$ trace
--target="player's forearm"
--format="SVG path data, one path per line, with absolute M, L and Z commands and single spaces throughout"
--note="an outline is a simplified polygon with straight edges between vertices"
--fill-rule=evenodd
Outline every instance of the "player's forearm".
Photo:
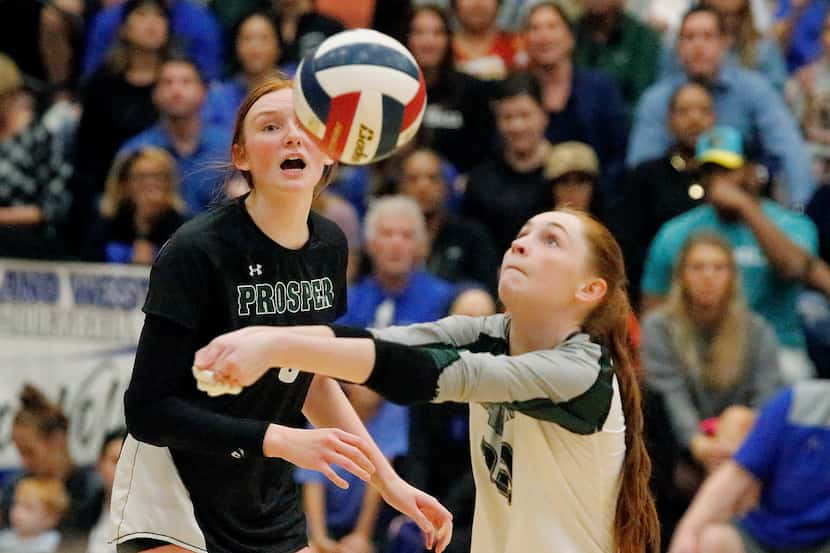
M 679 524 L 678 530 L 697 535 L 709 524 L 726 522 L 738 514 L 745 503 L 746 496 L 752 492 L 755 482 L 752 476 L 732 460 L 726 462 L 709 477 L 698 492 L 689 508 Z
M 375 466 L 375 471 L 372 475 L 371 483 L 383 489 L 384 483 L 398 477 L 391 465 L 377 446 L 342 390 L 336 382 L 329 378 L 316 376 L 311 385 L 303 409 L 303 413 L 313 425 L 319 428 L 330 427 L 336 427 L 362 438 L 368 446 L 369 460 Z
M 301 333 L 287 333 L 279 337 L 274 343 L 272 361 L 274 366 L 287 367 L 357 383 L 364 383 L 371 373 L 375 362 L 375 349 L 372 340 L 356 338 L 340 339 L 311 336 Z
M 162 317 L 147 315 L 139 342 L 131 381 L 124 398 L 125 416 L 128 429 L 138 440 L 162 447 L 171 447 L 209 454 L 227 455 L 239 449 L 261 456 L 261 446 L 267 426 L 265 422 L 235 418 L 215 413 L 200 407 L 188 399 L 188 392 L 195 384 L 190 374 L 190 364 L 198 339 L 193 332 Z

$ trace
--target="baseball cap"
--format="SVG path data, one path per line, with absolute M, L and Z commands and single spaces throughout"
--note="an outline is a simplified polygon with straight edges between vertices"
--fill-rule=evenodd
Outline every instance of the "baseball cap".
M 557 144 L 550 149 L 546 158 L 544 170 L 545 179 L 553 180 L 571 172 L 580 172 L 595 176 L 599 176 L 599 163 L 595 152 L 590 146 L 584 143 L 575 141 L 568 141 Z
M 712 163 L 728 169 L 736 169 L 744 165 L 743 139 L 740 133 L 736 128 L 728 126 L 716 126 L 698 137 L 696 145 L 696 159 L 700 165 Z
M 24 83 L 20 72 L 16 64 L 11 58 L 4 54 L 0 53 L 0 96 L 13 92 L 22 88 Z

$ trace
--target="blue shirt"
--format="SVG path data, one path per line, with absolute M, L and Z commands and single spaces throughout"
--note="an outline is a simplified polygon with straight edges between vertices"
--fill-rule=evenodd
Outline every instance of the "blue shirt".
M 349 485 L 348 489 L 342 489 L 334 485 L 321 473 L 311 470 L 299 468 L 295 471 L 295 480 L 299 483 L 320 482 L 325 484 L 327 526 L 348 532 L 354 527 L 359 516 L 366 487 L 366 483 L 354 475 L 335 466 L 335 470 Z M 367 430 L 386 458 L 392 459 L 407 454 L 409 447 L 409 426 L 408 411 L 406 407 L 383 401 L 374 416 L 365 422 Z
M 628 137 L 628 120 L 627 109 L 620 89 L 615 80 L 608 74 L 601 70 L 596 69 L 574 68 L 573 72 L 571 93 L 563 110 L 558 113 L 550 113 L 545 136 L 553 145 L 565 141 L 580 141 L 588 144 L 595 150 L 601 165 L 601 187 L 606 200 L 611 201 L 619 199 L 618 183 L 623 175 L 625 163 L 625 154 Z
M 821 37 L 825 19 L 830 3 L 826 0 L 812 0 L 808 5 L 793 28 L 789 43 L 789 47 L 785 53 L 786 60 L 790 72 L 794 72 L 799 68 L 817 58 L 822 49 Z M 775 16 L 779 20 L 789 16 L 791 9 L 790 0 L 780 0 Z
M 226 129 L 228 134 L 232 133 L 237 111 L 248 93 L 248 85 L 240 75 L 227 80 L 212 83 L 208 91 L 203 112 L 203 120 L 209 123 Z
M 223 46 L 220 26 L 210 11 L 191 0 L 169 0 L 171 36 L 175 44 L 180 44 L 199 68 L 206 81 L 217 79 L 221 74 Z M 100 66 L 114 42 L 119 28 L 124 18 L 124 4 L 120 3 L 103 10 L 97 14 L 91 22 L 86 41 L 82 66 L 83 74 L 88 75 Z
M 224 166 L 229 163 L 230 136 L 227 130 L 214 125 L 204 125 L 200 134 L 200 141 L 192 154 L 185 156 L 180 154 L 175 148 L 171 138 L 163 125 L 158 123 L 127 141 L 119 152 L 119 156 L 146 146 L 155 146 L 165 149 L 176 161 L 181 182 L 180 190 L 191 216 L 203 211 L 221 195 L 225 174 Z
M 720 73 L 712 91 L 714 98 L 718 124 L 733 126 L 740 130 L 749 147 L 759 147 L 763 159 L 774 174 L 780 172 L 783 176 L 789 204 L 804 205 L 809 201 L 815 187 L 811 159 L 800 132 L 782 97 L 759 73 L 741 68 L 732 63 L 727 62 L 722 65 Z M 663 78 L 646 91 L 638 104 L 628 150 L 627 164 L 632 167 L 642 162 L 661 157 L 674 142 L 668 127 L 669 98 L 679 86 L 689 80 L 684 73 Z
M 774 550 L 788 550 L 804 548 L 830 542 L 830 381 L 813 380 L 800 383 L 779 393 L 763 407 L 751 432 L 735 455 L 734 460 L 761 482 L 762 490 L 759 506 L 740 521 L 741 526 L 760 543 Z
M 669 292 L 674 266 L 685 241 L 696 232 L 706 231 L 719 233 L 733 246 L 735 259 L 741 274 L 742 290 L 751 309 L 765 318 L 774 328 L 781 344 L 788 347 L 804 348 L 804 337 L 796 310 L 797 297 L 803 286 L 798 282 L 780 278 L 768 261 L 750 228 L 743 222 L 724 222 L 711 205 L 706 204 L 697 207 L 668 221 L 659 230 L 649 249 L 642 279 L 643 294 L 664 295 Z M 805 215 L 786 209 L 774 202 L 767 200 L 760 200 L 764 214 L 795 244 L 814 255 L 817 249 L 817 234 L 815 226 Z
M 417 270 L 412 273 L 407 284 L 403 290 L 395 294 L 389 293 L 382 288 L 375 277 L 370 276 L 348 289 L 348 311 L 336 322 L 346 325 L 360 327 L 369 327 L 376 326 L 375 321 L 378 308 L 385 300 L 390 299 L 394 305 L 394 315 L 387 324 L 402 325 L 433 321 L 446 316 L 451 303 L 456 294 L 455 286 L 422 270 Z

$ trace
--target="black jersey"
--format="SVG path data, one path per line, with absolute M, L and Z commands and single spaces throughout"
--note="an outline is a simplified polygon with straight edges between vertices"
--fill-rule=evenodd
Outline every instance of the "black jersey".
M 190 373 L 194 351 L 219 334 L 251 325 L 276 326 L 327 323 L 344 313 L 346 305 L 346 239 L 334 223 L 312 212 L 308 219 L 310 238 L 302 248 L 292 251 L 273 242 L 254 224 L 241 199 L 235 200 L 182 226 L 160 252 L 152 268 L 148 295 L 144 308 L 147 316 L 131 383 L 125 399 L 129 436 L 118 468 L 113 503 L 117 542 L 138 538 L 152 538 L 176 544 L 192 550 L 227 553 L 292 553 L 307 544 L 304 515 L 290 464 L 283 460 L 263 458 L 262 441 L 268 422 L 300 428 L 306 424 L 301 411 L 313 375 L 288 368 L 274 368 L 240 394 L 211 397 L 199 391 Z

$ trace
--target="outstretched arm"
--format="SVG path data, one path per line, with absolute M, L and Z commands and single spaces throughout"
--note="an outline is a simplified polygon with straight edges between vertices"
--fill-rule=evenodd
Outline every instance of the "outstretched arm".
M 760 484 L 754 476 L 732 460 L 726 462 L 706 480 L 679 524 L 668 553 L 696 553 L 698 549 L 698 541 L 704 529 L 711 524 L 725 523 L 751 506 L 760 491 Z

